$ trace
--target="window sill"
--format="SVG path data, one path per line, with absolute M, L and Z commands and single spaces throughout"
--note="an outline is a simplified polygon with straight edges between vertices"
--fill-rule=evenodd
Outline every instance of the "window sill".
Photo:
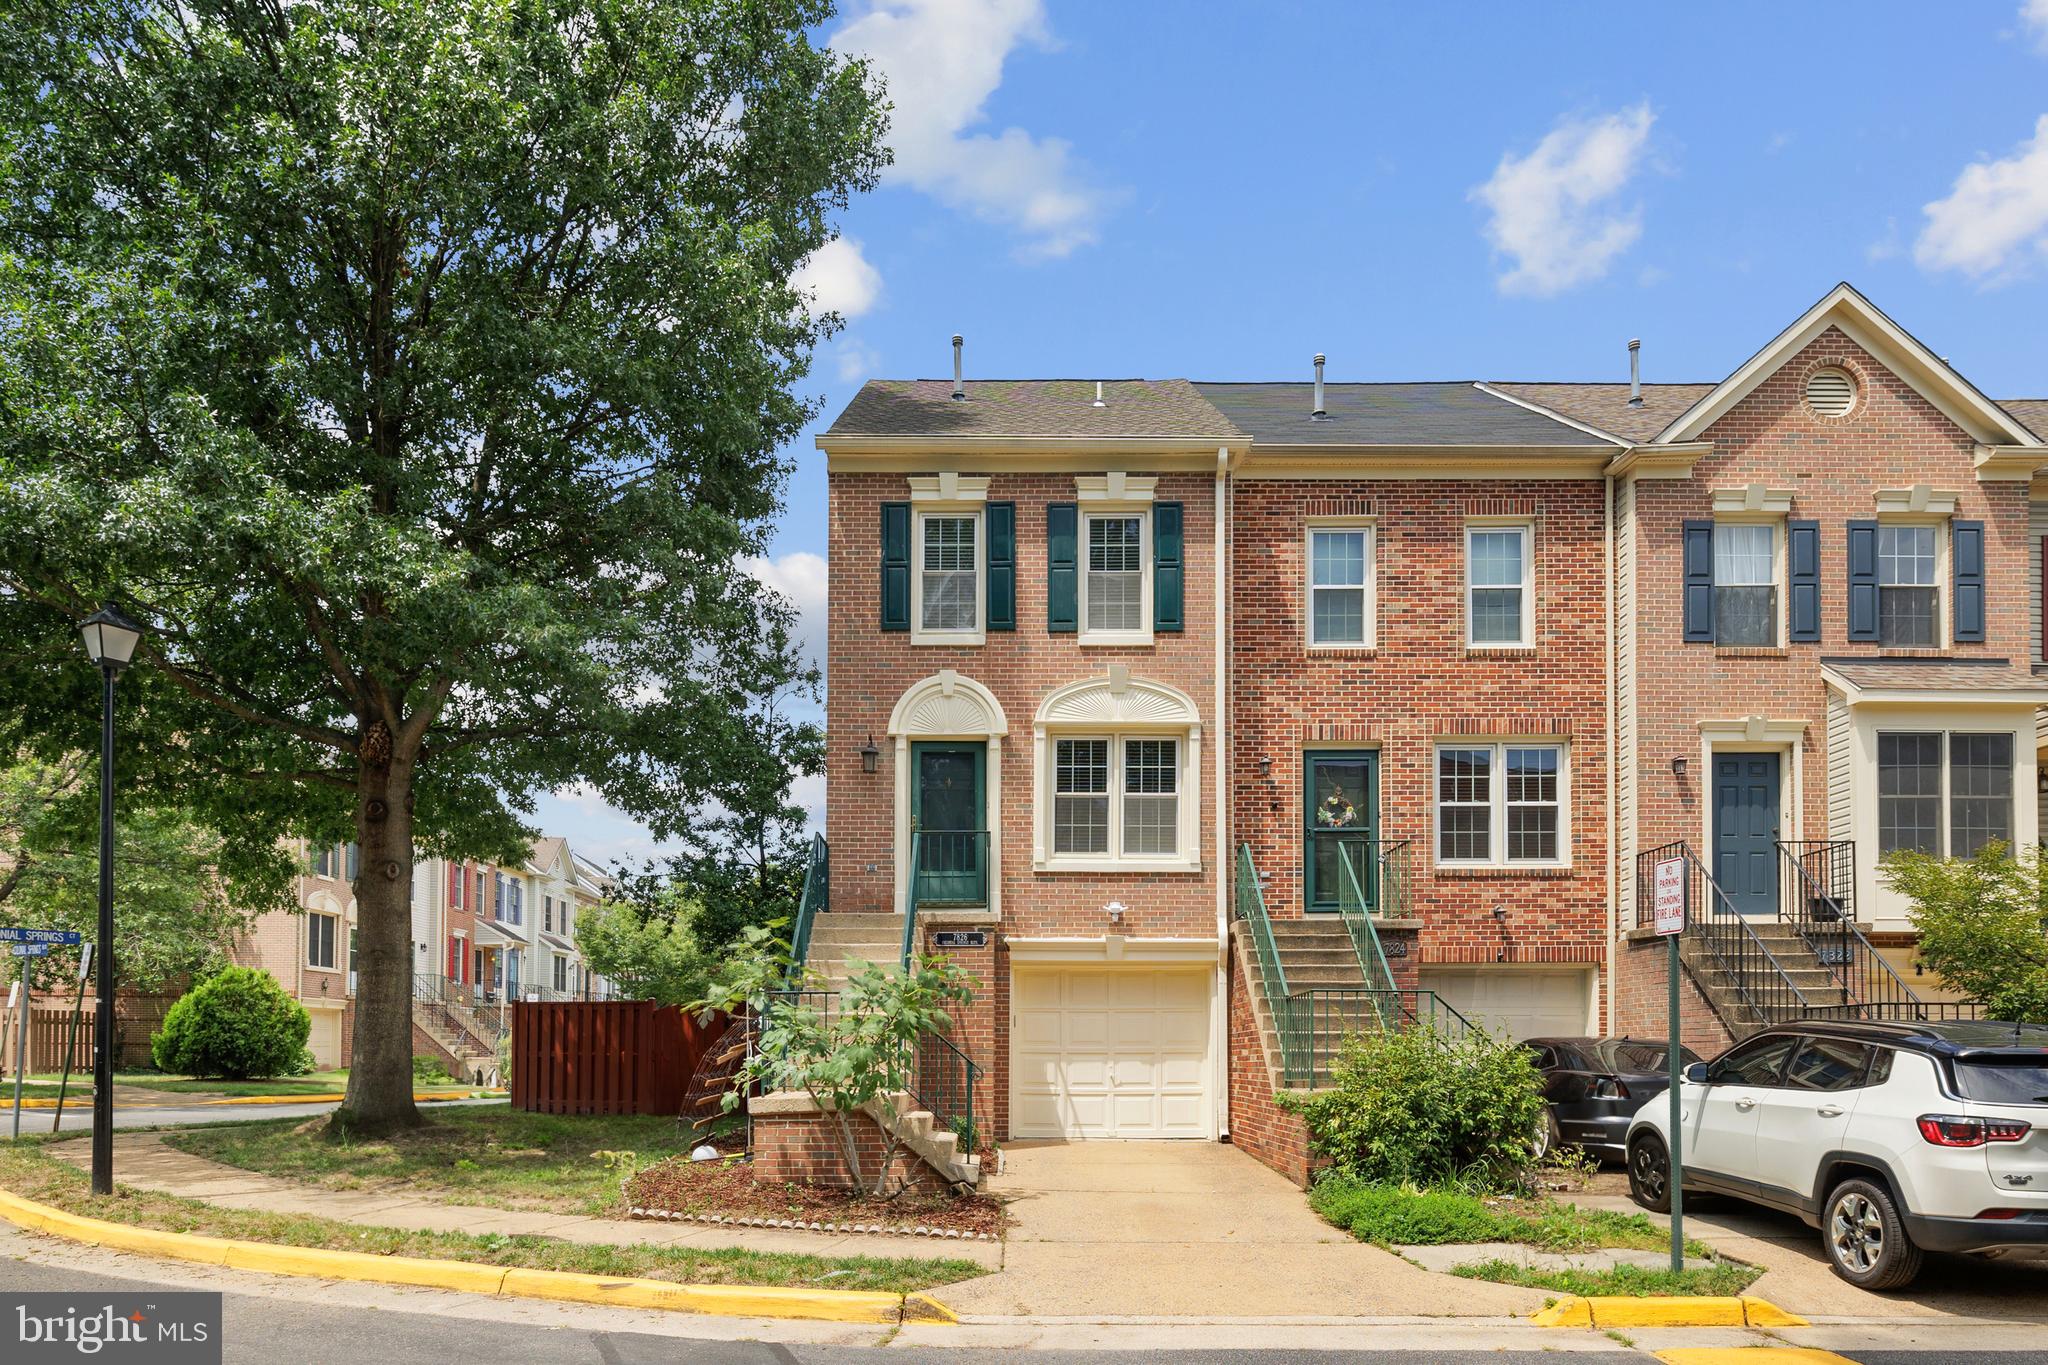
M 1308 657 L 1329 656 L 1342 658 L 1373 657 L 1377 651 L 1375 642 L 1345 644 L 1335 643 L 1311 643 L 1305 645 L 1305 652 Z
M 1532 644 L 1469 644 L 1465 646 L 1466 657 L 1483 657 L 1499 655 L 1519 655 L 1535 653 L 1536 647 Z
M 986 643 L 985 632 L 931 633 L 912 631 L 910 643 L 914 646 L 921 647 L 932 646 L 979 647 Z
M 1198 873 L 1203 869 L 1199 859 L 1165 859 L 1153 860 L 1104 858 L 1062 859 L 1034 860 L 1032 870 L 1036 873 L 1056 875 L 1073 873 L 1122 875 L 1156 873 Z
M 1431 868 L 1434 876 L 1445 879 L 1548 879 L 1569 878 L 1575 874 L 1571 864 L 1438 864 Z
M 1877 657 L 1882 658 L 1942 658 L 1951 657 L 1955 651 L 1945 646 L 1914 647 L 1880 646 Z
M 1791 651 L 1785 646 L 1725 646 L 1715 645 L 1715 655 L 1716 659 L 1780 659 L 1789 657 Z
M 1081 647 L 1151 647 L 1155 642 L 1153 632 L 1125 632 L 1119 633 L 1096 632 L 1077 634 L 1076 639 Z
M 322 966 L 306 963 L 305 971 L 316 972 L 337 976 L 342 974 L 341 969 L 329 966 Z

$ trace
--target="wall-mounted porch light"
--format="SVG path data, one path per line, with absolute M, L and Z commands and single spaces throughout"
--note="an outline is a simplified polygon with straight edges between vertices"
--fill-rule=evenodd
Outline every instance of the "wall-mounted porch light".
M 1670 765 L 1672 773 L 1677 777 L 1683 778 L 1686 774 L 1688 767 L 1688 759 L 1682 756 L 1671 758 Z
M 877 772 L 880 751 L 875 744 L 871 732 L 864 746 L 859 750 L 863 772 L 871 774 Z

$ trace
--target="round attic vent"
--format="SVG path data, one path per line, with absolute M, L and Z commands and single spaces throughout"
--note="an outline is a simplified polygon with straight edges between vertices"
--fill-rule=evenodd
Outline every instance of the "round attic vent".
M 1807 378 L 1805 390 L 1805 400 L 1810 409 L 1819 416 L 1838 418 L 1847 415 L 1854 407 L 1856 400 L 1856 387 L 1853 379 L 1845 370 L 1830 367 L 1817 370 Z

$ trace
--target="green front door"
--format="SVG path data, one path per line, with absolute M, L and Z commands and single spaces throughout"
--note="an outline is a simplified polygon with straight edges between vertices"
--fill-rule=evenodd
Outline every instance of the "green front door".
M 912 744 L 911 826 L 915 835 L 914 894 L 918 903 L 986 904 L 987 823 L 985 817 L 985 744 L 921 742 Z
M 1342 866 L 1348 861 L 1368 910 L 1376 908 L 1378 889 L 1378 760 L 1376 752 L 1342 751 L 1304 754 L 1305 861 L 1304 880 L 1304 909 L 1311 913 L 1334 913 L 1343 908 L 1350 893 L 1344 885 Z

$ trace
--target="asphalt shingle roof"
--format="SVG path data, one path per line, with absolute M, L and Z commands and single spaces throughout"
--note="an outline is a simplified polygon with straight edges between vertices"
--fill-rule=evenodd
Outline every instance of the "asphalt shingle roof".
M 1824 666 L 1859 689 L 1930 691 L 1966 690 L 1983 693 L 2014 692 L 2037 693 L 2048 689 L 2048 679 L 2036 678 L 2029 667 L 2013 664 L 2007 659 L 1960 660 L 1938 659 L 1919 660 L 1831 658 L 1822 660 Z
M 967 380 L 965 401 L 953 400 L 951 380 L 870 380 L 828 429 L 827 436 L 913 436 L 1190 437 L 1239 441 L 1245 435 L 1184 379 L 1103 381 L 1103 407 L 1095 407 L 1096 380 Z
M 1627 383 L 1489 382 L 1493 388 L 1543 406 L 1569 418 L 1634 442 L 1649 442 L 1682 413 L 1715 388 L 1715 384 L 1685 383 L 1643 384 L 1643 407 L 1629 407 L 1630 387 Z
M 1411 446 L 1580 446 L 1603 448 L 1611 443 L 1487 392 L 1469 382 L 1337 383 L 1326 384 L 1326 420 L 1313 420 L 1313 384 L 1298 382 L 1198 382 L 1194 387 L 1236 425 L 1261 442 L 1277 444 Z
M 2048 399 L 2007 399 L 1996 402 L 2038 437 L 2048 440 Z

